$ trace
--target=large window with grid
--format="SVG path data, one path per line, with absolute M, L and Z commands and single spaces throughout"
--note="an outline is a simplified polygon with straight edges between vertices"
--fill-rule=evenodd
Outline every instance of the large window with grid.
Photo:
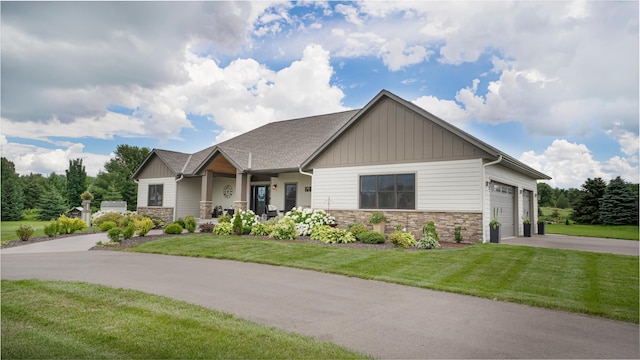
M 148 206 L 162 206 L 163 194 L 163 185 L 161 184 L 158 184 L 154 185 L 149 185 L 148 194 Z
M 372 175 L 360 176 L 360 209 L 415 209 L 415 174 L 395 174 L 393 175 Z

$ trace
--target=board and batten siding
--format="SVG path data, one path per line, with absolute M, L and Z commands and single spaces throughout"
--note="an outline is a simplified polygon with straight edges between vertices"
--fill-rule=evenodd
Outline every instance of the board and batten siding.
M 176 218 L 183 218 L 188 215 L 192 215 L 197 218 L 200 216 L 200 203 L 201 177 L 195 178 L 184 178 L 176 183 L 177 185 L 177 199 Z
M 514 209 L 517 212 L 514 215 L 518 230 L 516 236 L 522 236 L 524 232 L 523 220 L 526 215 L 523 205 L 524 204 L 522 191 L 525 190 L 531 191 L 533 194 L 537 193 L 537 180 L 524 175 L 499 164 L 486 166 L 486 181 L 491 181 L 509 185 L 515 187 L 515 196 L 517 204 L 515 204 Z M 490 205 L 490 199 L 491 193 L 485 186 L 484 197 L 484 207 L 483 212 L 485 221 L 483 223 L 485 238 L 489 240 L 489 228 L 488 223 L 491 219 L 492 215 Z M 530 220 L 532 224 L 536 224 L 538 207 L 537 200 L 533 199 L 533 214 L 530 214 Z M 533 225 L 531 229 L 537 229 Z
M 149 160 L 138 176 L 138 179 L 148 179 L 174 177 L 175 175 L 165 164 L 162 160 L 161 161 L 156 154 L 152 159 Z M 146 200 L 144 203 L 146 204 Z
M 312 181 L 312 208 L 351 210 L 359 209 L 359 177 L 363 175 L 373 175 L 415 173 L 416 189 L 416 211 L 441 211 L 482 212 L 482 162 L 480 158 L 470 160 L 446 161 L 415 163 L 406 163 L 370 166 L 325 168 L 315 169 Z
M 484 158 L 489 157 L 485 152 L 462 138 L 403 105 L 389 99 L 384 99 L 365 114 L 319 155 L 308 167 L 314 169 L 344 166 L 372 165 L 394 163 L 409 163 L 427 161 L 442 161 Z
M 162 207 L 168 207 L 173 208 L 175 207 L 176 191 L 176 183 L 174 177 L 167 177 L 163 178 L 143 179 L 138 180 L 138 190 L 137 203 L 139 207 L 148 207 L 148 193 L 149 185 L 156 185 L 163 184 L 163 202 Z

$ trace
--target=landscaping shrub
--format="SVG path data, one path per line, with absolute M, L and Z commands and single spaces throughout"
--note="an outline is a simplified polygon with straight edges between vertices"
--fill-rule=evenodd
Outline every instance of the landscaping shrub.
M 133 224 L 137 235 L 143 237 L 147 235 L 149 231 L 155 227 L 155 225 L 153 221 L 149 218 L 145 217 L 141 217 L 141 218 L 134 220 Z
M 101 224 L 98 227 L 100 231 L 107 231 L 113 228 L 117 227 L 117 225 L 115 222 L 111 221 L 106 221 Z
M 232 228 L 233 230 L 233 234 L 237 235 L 241 235 L 243 231 L 242 223 L 242 219 L 240 216 L 239 212 L 237 212 L 234 217 L 233 222 Z
M 327 225 L 322 225 L 314 228 L 310 236 L 311 239 L 319 241 L 325 243 L 348 243 L 355 242 L 355 238 L 352 233 L 344 229 L 334 228 Z
M 229 222 L 221 222 L 223 223 L 219 223 L 214 227 L 213 232 L 213 234 L 218 235 L 231 235 L 233 232 L 233 227 L 231 223 Z
M 135 225 L 133 224 L 129 224 L 124 230 L 122 234 L 124 239 L 131 239 L 133 236 L 135 232 Z
M 226 214 L 218 217 L 218 223 L 231 223 L 231 216 L 227 214 Z
M 367 226 L 363 224 L 357 223 L 352 223 L 347 225 L 346 230 L 350 232 L 358 239 L 358 235 L 364 232 L 368 232 L 369 230 Z
M 377 224 L 385 222 L 387 220 L 385 216 L 382 212 L 378 211 L 374 211 L 370 216 L 369 221 L 370 224 Z
M 417 241 L 417 247 L 421 249 L 433 249 L 439 247 L 439 237 L 435 225 L 433 221 L 429 221 L 429 222 L 423 229 L 423 237 Z
M 149 219 L 151 219 L 154 225 L 153 229 L 159 229 L 163 228 L 166 224 L 164 220 L 161 218 L 157 217 L 153 217 Z
M 55 220 L 51 220 L 48 224 L 44 226 L 44 233 L 49 237 L 55 237 L 58 233 L 59 235 L 59 226 L 60 228 L 59 222 Z
M 186 225 L 184 220 L 181 218 L 178 219 L 173 222 L 174 224 L 178 224 L 183 228 L 181 229 L 185 229 Z
M 462 230 L 461 226 L 456 226 L 454 230 L 455 240 L 456 243 L 460 243 L 462 240 L 461 230 Z
M 284 240 L 292 240 L 297 238 L 298 234 L 296 228 L 296 224 L 293 219 L 285 216 L 281 219 L 274 225 L 271 233 L 269 236 L 275 239 Z
M 265 222 L 261 223 L 259 223 L 261 222 L 257 223 L 252 226 L 250 234 L 252 235 L 261 236 L 268 236 L 272 231 L 272 226 Z
M 166 234 L 181 234 L 183 231 L 184 230 L 182 226 L 180 226 L 180 224 L 176 222 L 170 224 L 165 227 L 164 232 Z
M 124 216 L 122 214 L 115 212 L 111 211 L 107 212 L 98 211 L 91 216 L 91 223 L 99 227 L 103 222 L 108 221 L 112 221 L 116 223 L 116 224 L 120 224 Z
M 87 224 L 83 220 L 79 218 L 69 218 L 62 214 L 58 219 L 60 225 L 59 232 L 65 234 L 72 234 L 76 232 L 76 231 L 80 231 L 86 228 Z
M 189 215 L 185 217 L 184 221 L 185 225 L 185 229 L 190 233 L 194 233 L 197 227 L 197 223 L 195 218 L 193 215 Z
M 119 243 L 120 241 L 120 236 L 122 233 L 123 232 L 121 228 L 113 228 L 109 230 L 108 229 L 107 235 L 108 237 L 111 241 Z
M 400 231 L 401 230 L 397 230 L 389 236 L 388 240 L 396 246 L 406 248 L 410 246 L 415 246 L 416 242 L 415 238 L 412 234 Z
M 356 237 L 357 240 L 363 243 L 372 244 L 382 244 L 386 242 L 386 239 L 384 235 L 380 233 L 373 231 L 367 231 L 363 232 L 360 232 Z
M 309 236 L 315 227 L 319 226 L 332 224 L 336 222 L 334 218 L 321 209 L 314 210 L 305 208 L 298 207 L 293 209 L 285 214 L 285 218 L 289 218 L 294 221 L 297 233 L 300 236 Z
M 206 222 L 208 223 L 203 223 L 199 225 L 199 231 L 202 233 L 212 233 L 214 229 L 215 225 L 212 223 L 210 222 Z
M 30 225 L 24 224 L 22 224 L 16 231 L 16 233 L 20 240 L 24 241 L 28 241 L 31 237 L 35 231 L 34 227 Z

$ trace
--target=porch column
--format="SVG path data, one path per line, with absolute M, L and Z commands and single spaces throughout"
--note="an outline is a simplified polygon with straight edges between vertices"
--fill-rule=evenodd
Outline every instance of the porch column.
M 200 211 L 200 219 L 208 219 L 212 218 L 213 206 L 212 200 L 213 182 L 213 171 L 207 170 L 204 175 L 201 179 L 201 188 Z
M 247 210 L 247 187 L 248 181 L 247 174 L 243 172 L 237 171 L 236 176 L 235 196 L 234 207 L 234 211 L 243 210 Z

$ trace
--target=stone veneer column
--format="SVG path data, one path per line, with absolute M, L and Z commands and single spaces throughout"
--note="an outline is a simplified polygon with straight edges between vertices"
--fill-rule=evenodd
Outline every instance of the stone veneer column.
M 247 201 L 235 201 L 234 204 L 234 211 L 236 211 L 236 212 L 240 210 L 246 211 L 247 209 Z
M 212 218 L 213 206 L 213 202 L 211 201 L 200 201 L 200 219 L 208 219 Z

